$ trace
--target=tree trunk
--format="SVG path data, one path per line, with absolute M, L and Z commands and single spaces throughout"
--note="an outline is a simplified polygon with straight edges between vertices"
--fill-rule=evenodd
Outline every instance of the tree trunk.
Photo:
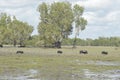
M 76 36 L 73 42 L 73 48 L 76 48 L 76 43 L 77 39 Z
M 23 40 L 20 40 L 20 47 L 25 47 L 25 44 Z
M 16 47 L 16 40 L 14 40 L 13 43 L 14 47 Z
M 55 48 L 61 48 L 61 42 L 60 41 L 56 41 L 55 44 Z
M 47 47 L 46 42 L 47 41 L 45 36 L 45 34 L 43 38 L 44 40 L 44 47 L 46 48 Z
M 4 43 L 0 42 L 0 46 L 2 49 L 3 45 L 3 44 Z

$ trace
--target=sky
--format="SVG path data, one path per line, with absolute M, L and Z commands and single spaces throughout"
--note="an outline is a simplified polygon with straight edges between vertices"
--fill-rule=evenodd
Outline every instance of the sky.
M 16 17 L 18 20 L 26 22 L 33 26 L 34 26 L 34 30 L 32 34 L 34 35 L 37 34 L 37 26 L 40 21 L 40 15 L 38 11 L 37 10 L 38 5 L 42 3 L 42 2 L 46 2 L 46 3 L 50 4 L 54 2 L 63 1 L 69 1 L 72 5 L 79 4 L 79 5 L 84 7 L 85 11 L 84 9 L 83 17 L 88 21 L 88 23 L 85 30 L 82 31 L 78 37 L 83 39 L 90 38 L 95 39 L 99 37 L 114 37 L 112 36 L 120 37 L 120 0 L 0 0 L 0 12 L 5 12 L 11 16 L 16 16 Z M 74 32 L 73 35 L 69 36 L 72 38 L 74 37 Z

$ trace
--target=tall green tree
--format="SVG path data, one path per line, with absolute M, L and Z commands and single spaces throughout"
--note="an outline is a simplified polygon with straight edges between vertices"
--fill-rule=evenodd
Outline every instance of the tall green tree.
M 73 31 L 72 30 L 73 14 L 71 6 L 71 4 L 67 2 L 56 2 L 50 5 L 45 4 L 47 3 L 43 3 L 39 5 L 38 10 L 40 13 L 40 20 L 41 22 L 39 23 L 38 30 L 40 34 L 40 37 L 41 35 L 44 42 L 45 47 L 48 44 L 56 43 L 54 44 L 56 48 L 57 47 L 61 47 L 61 43 L 63 38 L 67 38 L 69 34 Z
M 9 16 L 5 13 L 1 13 L 0 16 L 0 45 L 2 45 L 4 43 L 10 43 L 8 44 L 13 43 L 14 47 L 15 46 L 18 44 L 20 44 L 20 46 L 24 46 L 25 45 L 25 41 L 30 37 L 33 30 L 33 27 L 27 23 L 17 20 L 15 16 L 13 18 Z
M 9 27 L 8 27 L 11 22 L 11 20 L 10 16 L 9 16 L 5 13 L 1 13 L 0 16 L 0 43 L 1 45 L 7 41 L 8 41 L 9 36 L 10 36 L 9 34 L 10 30 L 9 32 Z
M 86 25 L 87 25 L 87 20 L 86 20 L 82 17 L 84 10 L 85 9 L 77 4 L 75 6 L 74 4 L 73 13 L 74 11 L 74 15 L 75 29 L 75 38 L 73 42 L 73 47 L 76 47 L 76 42 L 78 34 L 79 36 L 80 31 L 84 30 Z
M 25 41 L 28 40 L 31 35 L 31 34 L 33 31 L 33 27 L 27 23 L 23 22 L 21 22 L 21 26 L 20 30 L 19 39 L 20 46 L 25 46 Z
M 41 3 L 43 4 L 39 5 L 38 10 L 40 13 L 40 21 L 41 21 L 38 26 L 40 27 L 38 27 L 38 31 L 40 35 L 40 36 L 44 43 L 44 46 L 46 46 L 48 41 L 47 39 L 49 36 L 49 35 L 48 31 L 49 33 L 48 28 L 50 31 L 48 24 L 49 14 L 48 16 L 49 12 L 49 6 L 45 3 Z
M 25 46 L 25 42 L 29 37 L 29 35 L 30 37 L 33 30 L 33 27 L 30 25 L 24 22 L 17 20 L 15 16 L 14 15 L 13 20 L 9 26 L 11 32 L 10 35 L 11 33 L 10 39 L 15 47 L 17 44 L 20 44 L 20 46 Z

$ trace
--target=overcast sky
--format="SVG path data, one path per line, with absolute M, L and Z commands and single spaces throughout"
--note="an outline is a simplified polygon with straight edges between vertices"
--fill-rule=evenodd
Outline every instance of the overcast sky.
M 83 16 L 87 19 L 88 23 L 85 30 L 80 33 L 79 37 L 82 38 L 93 38 L 104 37 L 119 36 L 120 38 L 120 0 L 0 0 L 0 12 L 5 12 L 10 15 L 12 16 L 15 15 L 19 20 L 27 22 L 32 25 L 33 25 L 35 30 L 34 30 L 33 34 L 37 34 L 37 26 L 39 22 L 39 12 L 38 14 L 37 9 L 38 5 L 44 2 L 50 3 L 60 1 L 69 1 L 72 5 L 77 4 L 78 4 L 84 7 L 85 9 Z M 72 36 L 69 37 L 73 37 L 73 34 Z

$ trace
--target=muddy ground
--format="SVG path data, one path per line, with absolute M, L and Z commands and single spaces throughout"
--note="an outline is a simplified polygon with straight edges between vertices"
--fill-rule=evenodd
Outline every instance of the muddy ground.
M 30 69 L 26 71 L 21 71 L 17 70 L 16 69 L 14 73 L 8 72 L 7 71 L 3 74 L 0 76 L 0 80 L 120 80 L 120 70 L 109 70 L 98 72 L 94 72 L 89 69 L 85 69 L 74 71 L 73 72 L 72 68 L 70 69 L 65 69 L 61 71 L 58 70 L 58 71 L 54 73 L 50 72 L 46 73 L 43 71 L 43 72 L 40 70 L 34 69 Z M 120 66 L 120 63 L 119 62 L 115 62 L 101 61 L 90 61 L 84 62 L 86 61 L 84 61 L 75 60 L 70 62 L 73 62 L 79 65 L 80 67 L 80 65 L 84 65 L 85 63 L 87 64 L 91 64 L 103 66 Z M 71 71 L 70 73 L 66 73 L 66 71 Z

